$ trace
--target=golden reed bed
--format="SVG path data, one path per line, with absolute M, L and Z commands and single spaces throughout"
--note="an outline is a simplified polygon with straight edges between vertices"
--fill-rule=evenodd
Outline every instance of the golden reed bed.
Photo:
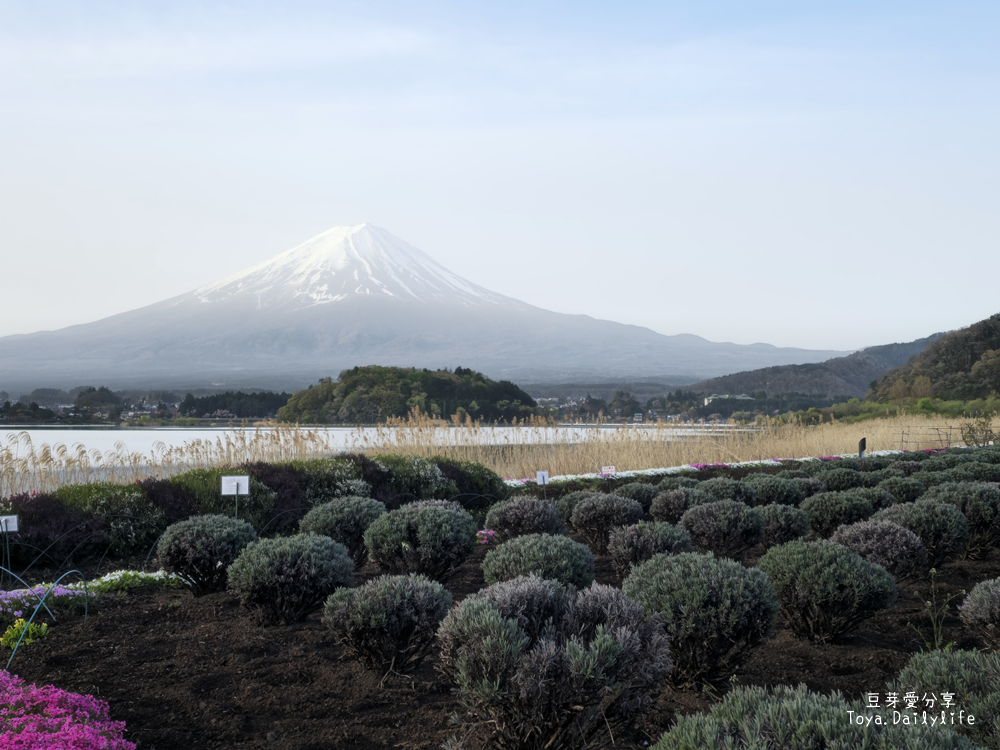
M 438 455 L 479 462 L 508 478 L 533 476 L 537 470 L 548 470 L 552 476 L 596 472 L 601 466 L 614 465 L 618 471 L 708 463 L 833 455 L 856 452 L 859 439 L 867 438 L 867 450 L 937 448 L 960 441 L 958 422 L 942 417 L 903 416 L 851 424 L 833 422 L 814 426 L 768 420 L 752 430 L 688 428 L 669 422 L 638 428 L 627 426 L 586 430 L 580 442 L 551 442 L 551 423 L 531 421 L 498 431 L 472 421 L 447 423 L 414 414 L 406 419 L 336 437 L 321 429 L 266 423 L 253 430 L 235 430 L 214 441 L 196 441 L 174 448 L 158 442 L 151 454 L 131 453 L 121 441 L 113 452 L 88 451 L 84 445 L 34 444 L 26 431 L 0 446 L 0 498 L 21 491 L 50 491 L 61 485 L 99 481 L 129 483 L 149 476 L 168 477 L 190 469 L 232 466 L 255 461 L 276 462 L 327 457 L 346 450 L 375 454 L 391 452 L 430 456 Z

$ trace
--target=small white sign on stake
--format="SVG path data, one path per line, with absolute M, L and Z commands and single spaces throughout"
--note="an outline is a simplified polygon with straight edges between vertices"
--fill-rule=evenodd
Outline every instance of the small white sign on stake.
M 536 471 L 536 483 L 539 485 L 547 485 L 549 478 L 549 471 Z
M 8 516 L 0 516 L 0 533 L 13 533 L 18 532 L 18 515 L 10 515 Z
M 610 466 L 603 466 L 601 469 L 601 474 L 605 476 L 616 476 L 616 469 L 614 465 Z
M 249 495 L 249 475 L 245 476 L 223 476 L 221 480 L 221 495 Z

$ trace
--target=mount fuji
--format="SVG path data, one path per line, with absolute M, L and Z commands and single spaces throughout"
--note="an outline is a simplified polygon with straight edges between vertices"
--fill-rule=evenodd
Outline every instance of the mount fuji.
M 0 337 L 0 388 L 70 387 L 86 383 L 123 387 L 193 387 L 223 382 L 228 387 L 301 387 L 352 366 L 374 364 L 425 367 L 472 367 L 496 378 L 552 381 L 592 377 L 652 376 L 697 379 L 774 365 L 824 361 L 844 352 L 715 343 L 690 334 L 665 336 L 643 327 L 548 311 L 494 292 L 457 276 L 415 247 L 379 227 L 364 225 L 335 227 L 263 263 L 171 299 L 97 321 L 53 331 Z

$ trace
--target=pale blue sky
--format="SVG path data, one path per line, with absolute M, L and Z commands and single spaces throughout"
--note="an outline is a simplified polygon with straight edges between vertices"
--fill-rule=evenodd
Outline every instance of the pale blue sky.
M 84 322 L 170 297 L 262 261 L 334 225 L 372 222 L 407 240 L 475 283 L 540 306 L 724 341 L 845 349 L 914 338 L 971 323 L 999 311 L 1000 204 L 1000 4 L 983 2 L 429 3 L 200 3 L 0 2 L 0 269 L 6 314 L 0 318 L 0 336 Z

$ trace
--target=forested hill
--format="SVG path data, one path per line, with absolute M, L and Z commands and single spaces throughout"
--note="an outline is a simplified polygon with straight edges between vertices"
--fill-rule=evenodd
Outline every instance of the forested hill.
M 1000 313 L 972 325 L 943 335 L 910 361 L 883 374 L 867 396 L 869 400 L 884 402 L 911 397 L 934 397 L 946 400 L 967 401 L 988 397 L 993 393 L 1000 393 Z
M 690 386 L 689 390 L 698 392 L 728 394 L 753 393 L 764 391 L 770 394 L 797 393 L 818 396 L 864 396 L 873 381 L 891 369 L 905 363 L 913 356 L 923 351 L 943 334 L 938 333 L 909 343 L 895 343 L 870 347 L 843 357 L 833 358 L 820 363 L 769 367 L 706 380 Z
M 471 416 L 489 422 L 522 419 L 535 413 L 537 405 L 530 395 L 509 381 L 494 381 L 473 370 L 457 367 L 454 371 L 376 366 L 372 365 L 342 371 L 337 381 L 325 377 L 317 384 L 293 394 L 286 405 L 279 410 L 277 419 L 288 422 L 311 423 L 376 423 L 391 417 L 404 417 L 415 407 L 426 415 L 448 418 L 455 414 Z

